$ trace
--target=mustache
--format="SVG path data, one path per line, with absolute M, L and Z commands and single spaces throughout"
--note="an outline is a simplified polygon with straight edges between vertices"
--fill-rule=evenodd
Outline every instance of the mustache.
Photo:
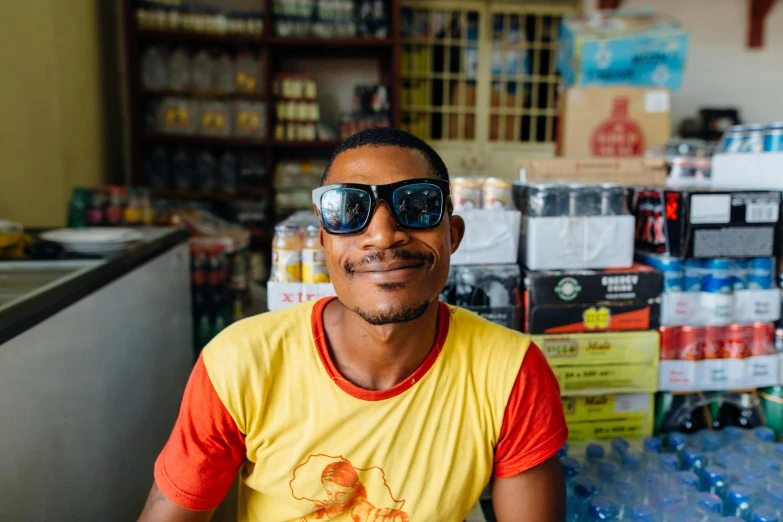
M 411 260 L 418 261 L 428 267 L 433 265 L 435 261 L 435 256 L 431 253 L 414 252 L 409 250 L 394 250 L 387 252 L 380 251 L 363 256 L 358 262 L 346 262 L 343 267 L 346 275 L 352 275 L 357 267 L 384 261 L 388 257 L 394 260 L 402 260 L 407 261 Z

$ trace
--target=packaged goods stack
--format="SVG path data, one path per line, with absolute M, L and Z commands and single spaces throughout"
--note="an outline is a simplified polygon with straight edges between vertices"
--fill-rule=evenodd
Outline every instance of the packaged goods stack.
M 569 444 L 559 453 L 567 490 L 567 521 L 647 521 L 680 522 L 744 521 L 763 522 L 778 521 L 783 513 L 783 491 L 781 487 L 783 452 L 779 444 L 773 444 L 774 434 L 768 427 L 758 427 L 749 432 L 728 426 L 723 432 L 700 431 L 691 435 L 674 431 L 663 437 L 646 437 L 642 440 L 629 440 L 619 437 L 605 442 L 597 441 Z
M 294 212 L 308 210 L 312 213 L 312 190 L 320 186 L 321 177 L 326 167 L 326 160 L 320 159 L 307 159 L 305 160 L 282 160 L 277 163 L 274 176 L 275 200 L 275 213 L 279 216 L 289 215 Z
M 273 93 L 275 97 L 276 121 L 274 132 L 274 139 L 282 141 L 312 141 L 318 138 L 317 126 L 320 119 L 320 109 L 317 99 L 317 84 L 311 75 L 279 73 L 275 77 Z
M 287 219 L 275 226 L 275 234 L 272 245 L 272 264 L 270 277 L 267 287 L 267 304 L 270 312 L 291 305 L 336 294 L 329 278 L 324 251 L 319 239 L 320 223 L 312 211 L 301 211 L 293 214 Z
M 634 219 L 628 211 L 625 187 L 615 183 L 515 183 L 514 199 L 523 216 L 519 263 L 525 267 L 524 328 L 548 359 L 560 384 L 571 440 L 625 436 L 651 435 L 653 428 L 653 394 L 656 390 L 659 355 L 658 325 L 661 275 L 657 270 L 633 263 Z
M 714 159 L 712 186 L 718 188 L 779 189 L 783 184 L 783 122 L 775 122 L 767 124 L 757 124 L 729 127 L 723 136 Z
M 389 32 L 388 5 L 387 0 L 275 0 L 273 5 L 277 37 L 303 37 L 312 36 L 322 38 L 386 38 Z
M 665 146 L 659 150 L 648 151 L 647 156 L 655 156 L 659 155 L 665 159 L 668 171 L 666 182 L 667 186 L 688 187 L 707 187 L 711 186 L 712 157 L 715 147 L 714 143 L 696 139 L 679 139 L 675 138 L 668 141 Z
M 136 0 L 134 3 L 136 7 L 135 12 L 137 22 L 140 29 L 147 30 L 165 30 L 204 34 L 256 36 L 260 37 L 263 33 L 263 13 L 259 11 L 224 10 L 220 5 L 221 2 L 191 2 L 184 0 Z
M 521 280 L 521 271 L 516 262 L 521 216 L 520 212 L 513 208 L 511 183 L 497 178 L 452 178 L 452 198 L 456 213 L 465 220 L 466 232 L 459 249 L 451 258 L 451 267 L 448 281 L 441 295 L 442 301 L 469 309 L 492 321 L 512 329 L 520 330 L 521 297 L 519 291 Z
M 642 156 L 648 148 L 664 145 L 670 136 L 670 92 L 679 88 L 682 81 L 688 42 L 687 35 L 679 24 L 649 9 L 625 9 L 616 11 L 604 11 L 566 16 L 563 21 L 558 44 L 557 68 L 568 87 L 560 101 L 560 127 L 558 149 L 561 155 L 571 157 L 617 157 Z
M 637 259 L 664 272 L 661 311 L 661 357 L 659 389 L 664 392 L 659 398 L 659 430 L 695 431 L 701 428 L 721 428 L 727 426 L 752 427 L 766 423 L 764 410 L 768 405 L 772 411 L 780 391 L 780 357 L 775 346 L 775 322 L 780 320 L 781 294 L 775 281 L 777 241 L 781 192 L 692 189 L 642 189 L 636 190 L 632 200 L 637 222 L 636 240 Z M 752 389 L 767 387 L 759 395 Z

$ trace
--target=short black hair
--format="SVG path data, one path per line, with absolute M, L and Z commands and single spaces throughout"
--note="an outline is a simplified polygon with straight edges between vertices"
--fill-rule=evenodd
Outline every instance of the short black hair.
M 439 155 L 425 142 L 412 134 L 396 129 L 388 127 L 378 127 L 364 130 L 352 135 L 344 140 L 333 153 L 326 166 L 321 179 L 321 186 L 325 183 L 333 161 L 343 152 L 362 147 L 373 147 L 392 146 L 419 151 L 424 155 L 432 170 L 435 177 L 448 181 L 449 177 L 447 167 Z

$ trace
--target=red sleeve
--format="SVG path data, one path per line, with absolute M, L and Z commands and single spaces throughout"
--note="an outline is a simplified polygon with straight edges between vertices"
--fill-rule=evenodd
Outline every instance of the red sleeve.
M 172 502 L 184 508 L 199 511 L 208 511 L 218 506 L 227 493 L 246 455 L 245 438 L 217 394 L 207 373 L 203 360 L 200 356 L 187 383 L 179 415 L 170 438 L 157 459 L 154 472 L 155 481 L 161 492 Z
M 520 369 L 507 403 L 498 443 L 495 449 L 494 466 L 494 477 L 504 478 L 513 476 L 539 465 L 554 455 L 567 442 L 568 434 L 557 381 L 546 359 L 538 347 L 531 343 Z

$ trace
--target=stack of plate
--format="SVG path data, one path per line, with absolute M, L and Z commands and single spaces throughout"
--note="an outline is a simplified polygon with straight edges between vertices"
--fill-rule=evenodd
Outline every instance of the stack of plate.
M 109 257 L 118 255 L 124 252 L 135 242 L 143 239 L 143 234 L 137 230 L 126 228 L 107 228 L 95 227 L 93 228 L 70 228 L 58 229 L 45 232 L 38 236 L 43 240 L 58 243 L 67 251 L 78 254 L 95 255 Z

